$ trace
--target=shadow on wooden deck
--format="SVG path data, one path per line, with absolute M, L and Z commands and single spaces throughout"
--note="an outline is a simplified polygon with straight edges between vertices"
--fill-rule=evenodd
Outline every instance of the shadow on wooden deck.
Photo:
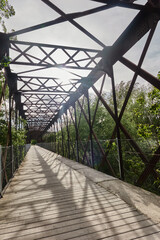
M 12 181 L 5 194 L 3 199 L 0 200 L 0 239 L 21 239 L 25 240 L 40 239 L 50 239 L 55 240 L 74 239 L 78 240 L 95 239 L 125 240 L 134 239 L 160 239 L 160 227 L 154 223 L 145 216 L 116 196 L 96 184 L 81 173 L 66 165 L 64 157 L 62 161 L 56 154 L 36 146 L 30 149 L 25 160 L 18 173 Z

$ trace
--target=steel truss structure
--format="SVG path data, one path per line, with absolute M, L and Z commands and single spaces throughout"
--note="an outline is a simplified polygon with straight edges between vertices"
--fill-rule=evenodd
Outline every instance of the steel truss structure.
M 50 0 L 40 0 L 46 5 L 61 16 L 56 19 L 7 34 L 0 34 L 1 52 L 0 56 L 1 60 L 7 57 L 11 58 L 11 67 L 18 66 L 18 73 L 12 73 L 9 67 L 5 67 L 6 84 L 8 83 L 10 91 L 10 117 L 11 115 L 11 99 L 13 98 L 15 102 L 16 110 L 27 122 L 29 132 L 33 133 L 38 132 L 40 137 L 53 126 L 55 132 L 61 131 L 62 135 L 61 142 L 57 144 L 56 150 L 59 154 L 59 144 L 61 144 L 62 154 L 66 153 L 69 159 L 73 154 L 79 162 L 79 145 L 83 150 L 83 161 L 91 161 L 90 163 L 94 168 L 94 146 L 93 142 L 95 141 L 102 156 L 102 165 L 106 162 L 111 174 L 115 176 L 115 172 L 107 157 L 109 152 L 109 146 L 107 151 L 104 150 L 93 129 L 95 119 L 99 103 L 101 102 L 112 118 L 115 123 L 115 128 L 110 139 L 110 145 L 117 136 L 117 143 L 119 156 L 120 172 L 121 179 L 124 179 L 124 171 L 121 144 L 121 134 L 129 140 L 131 146 L 139 155 L 146 167 L 139 177 L 137 184 L 141 186 L 151 173 L 157 179 L 157 174 L 154 169 L 160 157 L 160 146 L 155 152 L 151 159 L 148 159 L 121 121 L 136 81 L 139 76 L 160 90 L 160 81 L 150 73 L 142 68 L 143 63 L 160 18 L 160 1 L 148 0 L 143 4 L 139 4 L 138 1 L 130 0 L 94 0 L 94 2 L 102 3 L 101 6 L 80 12 L 66 14 Z M 107 46 L 86 29 L 79 24 L 75 19 L 106 11 L 114 7 L 119 7 L 135 11 L 138 13 L 118 38 L 111 46 Z M 15 36 L 40 29 L 59 24 L 67 21 L 97 44 L 97 49 L 68 46 L 63 46 L 22 41 L 11 40 Z M 114 64 L 120 63 L 134 73 L 134 74 L 120 113 L 118 113 L 115 86 Z M 147 37 L 137 64 L 124 55 L 147 34 Z M 110 108 L 102 93 L 107 76 L 110 78 L 112 87 L 114 110 Z M 84 146 L 79 136 L 79 126 L 82 114 L 87 123 L 89 131 L 88 136 L 88 141 Z M 41 74 L 42 70 L 48 70 L 54 68 L 59 69 L 70 75 L 70 78 L 62 82 L 58 77 Z M 95 109 L 94 116 L 91 116 L 90 109 L 89 92 L 91 89 L 98 98 L 97 105 Z M 75 142 L 74 146 L 70 144 L 71 142 L 69 127 L 71 123 L 75 128 Z M 63 140 L 63 130 L 64 126 L 67 130 L 67 146 Z M 86 154 L 88 145 L 90 145 L 91 158 Z M 101 79 L 101 87 L 98 89 L 95 83 Z M 84 108 L 84 101 L 88 103 L 87 112 Z M 58 141 L 55 137 L 54 142 Z

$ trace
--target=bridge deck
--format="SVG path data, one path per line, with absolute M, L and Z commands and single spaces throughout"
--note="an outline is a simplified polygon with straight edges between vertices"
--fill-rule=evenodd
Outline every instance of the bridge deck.
M 67 239 L 83 240 L 106 239 L 110 240 L 149 239 L 160 239 L 160 225 L 154 223 L 144 215 L 139 212 L 116 196 L 107 191 L 87 178 L 79 172 L 65 164 L 65 160 L 62 161 L 58 159 L 56 154 L 36 146 L 30 149 L 25 160 L 4 195 L 3 199 L 0 199 L 0 239 L 21 239 L 25 240 L 42 239 L 62 240 Z

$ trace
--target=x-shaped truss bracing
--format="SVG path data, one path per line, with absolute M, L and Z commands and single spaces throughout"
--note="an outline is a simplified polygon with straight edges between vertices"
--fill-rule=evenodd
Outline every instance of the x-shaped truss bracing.
M 17 89 L 12 92 L 13 97 L 17 94 L 20 96 L 19 104 L 23 104 L 20 108 L 27 121 L 29 131 L 39 131 L 41 136 L 48 131 L 54 125 L 54 132 L 58 134 L 61 130 L 60 142 L 55 137 L 56 147 L 56 151 L 68 157 L 95 166 L 94 151 L 93 141 L 95 141 L 102 156 L 101 166 L 106 163 L 111 174 L 115 176 L 115 171 L 108 159 L 109 149 L 113 141 L 117 136 L 118 157 L 120 172 L 120 177 L 124 180 L 124 168 L 122 156 L 121 137 L 122 133 L 129 140 L 130 144 L 146 166 L 142 174 L 137 182 L 140 186 L 146 180 L 149 174 L 152 174 L 154 178 L 157 178 L 157 173 L 154 168 L 159 160 L 159 147 L 156 151 L 152 159 L 148 159 L 145 154 L 130 134 L 121 121 L 132 93 L 135 84 L 138 77 L 142 78 L 147 82 L 160 90 L 160 81 L 154 76 L 142 68 L 146 55 L 160 18 L 160 1 L 148 1 L 145 5 L 141 5 L 134 1 L 118 0 L 114 1 L 110 0 L 96 0 L 95 2 L 103 3 L 102 6 L 71 14 L 67 14 L 49 0 L 42 0 L 43 3 L 58 13 L 61 17 L 51 21 L 24 29 L 15 32 L 7 35 L 9 37 L 55 25 L 62 22 L 69 22 L 91 40 L 98 45 L 97 49 L 93 49 L 69 46 L 63 46 L 22 41 L 9 40 L 6 46 L 2 40 L 6 54 L 8 54 L 8 49 L 11 60 L 10 66 L 15 67 L 19 66 L 17 76 Z M 107 46 L 96 37 L 78 23 L 75 19 L 85 16 L 89 16 L 96 13 L 117 7 L 126 8 L 137 12 L 137 14 L 128 25 L 128 26 L 111 46 Z M 107 150 L 105 150 L 94 132 L 94 124 L 98 108 L 100 103 L 104 106 L 114 121 L 115 125 Z M 121 64 L 134 73 L 133 77 L 121 110 L 118 113 L 115 86 L 116 79 L 114 70 L 117 63 Z M 137 64 L 126 57 L 127 52 L 129 51 L 147 34 L 147 39 L 142 50 L 141 55 Z M 106 81 L 106 74 L 110 77 L 111 81 L 113 97 L 114 110 L 110 108 L 103 96 L 103 88 Z M 82 115 L 86 121 L 89 129 L 87 143 L 85 145 L 81 139 L 79 132 Z M 98 98 L 94 114 L 91 116 L 90 109 L 89 92 L 91 89 Z M 63 72 L 63 80 L 59 77 L 45 75 L 49 69 L 53 70 L 57 69 Z M 74 126 L 75 132 L 75 137 L 71 140 L 71 126 Z M 103 77 L 100 90 L 97 89 L 96 84 Z M 64 141 L 64 132 L 67 131 L 67 145 Z M 84 106 L 84 98 L 87 105 L 87 112 Z M 88 149 L 90 149 L 90 157 L 88 154 Z M 6 78 L 11 79 L 10 74 Z M 104 34 L 106 32 L 104 23 Z M 69 79 L 65 76 L 69 74 Z M 149 167 L 151 163 L 152 168 Z M 17 103 L 16 97 L 14 98 Z

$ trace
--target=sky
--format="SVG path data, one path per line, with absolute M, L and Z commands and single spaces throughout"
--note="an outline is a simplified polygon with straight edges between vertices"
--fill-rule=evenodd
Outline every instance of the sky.
M 137 14 L 138 10 L 133 10 L 116 7 L 111 9 L 88 16 L 81 18 L 75 20 L 77 22 L 91 33 L 107 46 L 111 46 Z M 102 47 L 88 37 L 69 22 L 59 24 L 20 35 L 18 35 L 18 40 L 51 44 L 76 47 L 91 48 L 98 50 L 102 50 Z M 6 25 L 9 33 L 13 28 L 15 31 L 41 23 L 55 19 L 60 15 L 50 8 L 40 0 L 9 0 L 10 4 L 14 7 L 16 14 L 8 20 L 6 20 Z M 159 39 L 160 29 L 160 25 L 159 23 L 142 67 L 156 77 L 160 67 L 159 56 L 160 48 Z M 69 13 L 78 12 L 104 5 L 88 0 L 50 0 L 65 13 Z M 133 72 L 128 69 L 118 62 L 114 66 L 116 85 L 122 81 L 126 82 L 131 80 L 133 76 Z M 125 54 L 125 57 L 137 64 L 148 35 L 147 34 Z M 59 69 L 52 68 L 39 73 L 43 76 L 48 76 L 59 77 L 64 82 L 74 77 L 68 71 Z M 111 89 L 111 83 L 109 79 L 107 79 L 104 87 L 104 91 L 109 92 Z M 12 72 L 20 72 L 19 66 L 11 65 Z M 87 76 L 90 71 L 79 71 L 78 74 L 82 76 Z M 147 84 L 144 80 L 139 77 L 137 80 L 140 84 Z M 145 0 L 136 1 L 136 2 L 143 5 L 148 1 Z M 96 86 L 98 87 L 100 81 L 98 81 Z M 33 75 L 37 74 L 35 71 Z
M 111 46 L 114 42 L 136 15 L 138 10 L 133 10 L 117 7 L 111 9 L 82 18 L 76 19 L 77 22 L 105 44 L 107 46 Z M 69 46 L 90 48 L 99 49 L 103 48 L 100 46 L 79 30 L 70 23 L 66 22 L 60 24 L 23 34 L 18 36 L 18 40 L 29 41 L 62 45 Z M 12 29 L 17 30 L 37 24 L 52 20 L 58 17 L 60 15 L 50 8 L 45 4 L 39 0 L 25 0 L 21 1 L 17 0 L 10 0 L 10 4 L 12 4 L 16 12 L 15 16 L 6 21 L 8 32 Z M 156 33 L 153 39 L 145 61 L 144 67 L 154 75 L 156 75 L 159 70 L 159 59 L 158 59 L 160 47 L 159 40 L 160 27 L 158 25 Z M 88 0 L 56 0 L 52 1 L 53 3 L 66 13 L 69 13 L 82 11 L 99 6 L 104 5 Z M 136 63 L 141 52 L 144 44 L 145 36 L 141 41 L 136 44 L 126 55 L 129 59 Z M 121 78 L 127 78 L 120 72 L 124 72 L 119 70 L 118 76 Z M 144 0 L 141 0 L 136 3 L 144 4 L 147 2 Z M 120 67 L 116 64 L 116 68 Z
M 112 45 L 114 42 L 127 26 L 138 12 L 135 10 L 131 10 L 117 7 L 112 9 L 95 14 L 85 17 L 77 19 L 76 21 L 89 31 L 106 45 Z M 90 48 L 101 49 L 101 47 L 96 43 L 82 33 L 71 24 L 69 23 L 64 23 L 57 25 L 38 30 L 24 34 L 18 36 L 18 40 L 30 41 L 53 44 L 73 46 L 78 47 L 78 46 Z M 17 0 L 10 0 L 10 2 L 13 6 L 16 12 L 15 16 L 6 21 L 8 32 L 12 29 L 17 30 L 57 18 L 59 15 L 53 10 L 39 0 L 25 0 L 21 1 Z M 53 0 L 54 4 L 56 5 L 66 13 L 69 13 L 86 10 L 92 8 L 103 5 L 89 0 Z M 152 54 L 150 51 L 148 56 L 152 59 L 158 55 L 159 45 L 159 32 L 160 28 L 158 26 L 157 33 L 153 39 Z M 129 56 L 135 59 L 138 55 L 143 44 L 137 44 L 136 49 L 137 51 L 134 50 Z M 141 0 L 136 3 L 144 4 L 147 2 L 144 0 Z M 157 71 L 156 66 L 152 67 Z
M 131 21 L 138 11 L 120 8 L 115 8 L 111 9 L 96 14 L 80 18 L 76 21 L 98 38 L 106 45 L 111 45 L 125 28 Z M 18 37 L 19 40 L 37 41 L 37 39 L 45 43 L 47 42 L 53 44 L 72 45 L 77 46 L 81 45 L 81 46 L 95 48 L 100 47 L 90 39 L 69 23 L 63 23 L 58 25 L 40 30 L 31 33 L 27 33 Z M 15 0 L 10 0 L 10 3 L 14 6 L 16 13 L 15 17 L 12 17 L 7 23 L 8 32 L 12 29 L 22 29 L 30 26 L 57 18 L 59 15 L 53 10 L 39 0 L 25 0 L 21 1 Z M 54 4 L 64 11 L 65 13 L 69 13 L 82 11 L 104 5 L 88 0 L 57 0 L 53 0 Z

